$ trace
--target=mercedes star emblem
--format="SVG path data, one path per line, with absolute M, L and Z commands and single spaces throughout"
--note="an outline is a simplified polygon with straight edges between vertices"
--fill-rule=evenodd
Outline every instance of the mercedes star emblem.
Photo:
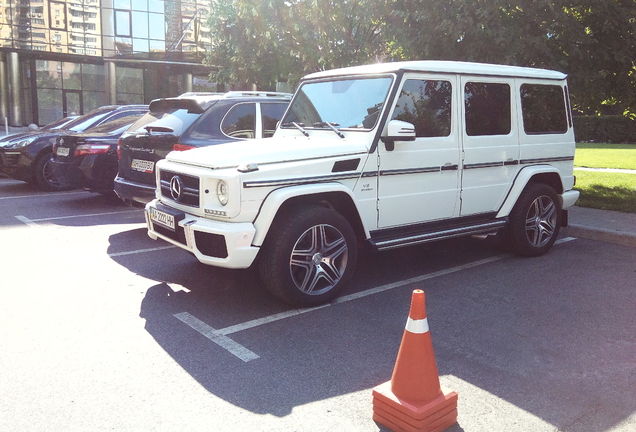
M 173 176 L 170 181 L 170 192 L 172 197 L 175 201 L 179 201 L 180 200 L 183 187 L 183 182 L 179 176 Z

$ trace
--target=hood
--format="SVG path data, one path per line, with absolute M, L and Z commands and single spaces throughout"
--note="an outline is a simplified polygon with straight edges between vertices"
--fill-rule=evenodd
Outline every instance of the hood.
M 339 138 L 331 133 L 335 137 L 318 136 L 309 138 L 289 136 L 257 139 L 226 143 L 179 152 L 172 152 L 167 155 L 166 160 L 196 166 L 215 169 L 222 168 L 230 168 L 249 163 L 266 164 L 358 154 L 367 153 L 369 149 L 362 141 L 354 141 Z

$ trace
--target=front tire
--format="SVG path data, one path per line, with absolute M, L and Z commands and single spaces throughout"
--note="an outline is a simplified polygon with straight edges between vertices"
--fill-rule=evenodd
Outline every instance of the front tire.
M 37 157 L 34 164 L 34 173 L 33 177 L 38 188 L 45 191 L 58 191 L 71 189 L 67 184 L 57 177 L 53 171 L 50 161 L 53 153 L 49 151 L 44 153 Z
M 357 258 L 357 248 L 355 235 L 348 221 L 341 215 L 333 210 L 318 206 L 305 206 L 281 216 L 272 227 L 260 253 L 259 268 L 264 284 L 274 295 L 296 306 L 308 307 L 326 303 L 336 297 L 354 270 Z
M 536 183 L 528 185 L 519 198 L 510 215 L 510 223 L 507 234 L 509 243 L 513 251 L 519 255 L 532 257 L 543 255 L 552 247 L 558 236 L 561 223 L 561 211 L 560 202 L 556 193 L 551 187 L 540 183 Z

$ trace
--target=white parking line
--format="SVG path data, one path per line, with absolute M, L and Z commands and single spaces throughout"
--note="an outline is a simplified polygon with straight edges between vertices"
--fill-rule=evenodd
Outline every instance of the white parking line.
M 115 257 L 129 255 L 141 253 L 150 252 L 168 249 L 176 248 L 178 246 L 170 245 L 169 246 L 165 246 L 152 248 L 136 250 L 133 251 L 123 252 L 108 254 L 109 257 Z
M 0 200 L 15 199 L 28 198 L 49 197 L 62 195 L 83 194 L 89 194 L 89 192 L 85 191 L 74 191 L 72 192 L 60 192 L 53 194 L 44 194 L 30 195 L 16 196 L 12 196 L 0 197 Z
M 21 215 L 15 216 L 15 218 L 28 225 L 32 227 L 39 227 L 38 222 L 69 219 L 77 218 L 90 217 L 118 214 L 128 213 L 135 212 L 139 212 L 142 210 L 136 209 L 134 210 L 128 210 L 112 212 L 97 213 L 93 214 L 75 215 L 54 217 L 35 219 L 30 219 L 26 217 Z
M 384 285 L 346 296 L 341 297 L 336 299 L 331 303 L 312 308 L 302 309 L 296 309 L 272 315 L 238 324 L 221 329 L 214 329 L 198 319 L 186 312 L 179 313 L 174 315 L 183 322 L 245 361 L 253 360 L 260 357 L 225 336 L 230 334 L 264 325 L 273 322 L 322 309 L 330 306 L 358 299 L 375 294 L 407 285 L 442 276 L 479 266 L 502 259 L 508 255 L 499 255 L 459 266 Z M 242 357 L 246 352 L 256 357 L 246 360 Z
M 224 348 L 237 357 L 246 362 L 260 358 L 259 356 L 243 346 L 226 336 L 221 334 L 215 329 L 193 316 L 186 312 L 184 312 L 173 315 L 178 319 L 186 324 L 215 343 Z

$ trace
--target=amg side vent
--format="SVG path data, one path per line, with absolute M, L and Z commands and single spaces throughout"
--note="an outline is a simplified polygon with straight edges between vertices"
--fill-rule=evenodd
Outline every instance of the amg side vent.
M 339 172 L 354 171 L 357 169 L 360 162 L 360 158 L 355 158 L 357 159 L 343 160 L 335 162 L 331 172 L 335 172 L 333 173 Z

